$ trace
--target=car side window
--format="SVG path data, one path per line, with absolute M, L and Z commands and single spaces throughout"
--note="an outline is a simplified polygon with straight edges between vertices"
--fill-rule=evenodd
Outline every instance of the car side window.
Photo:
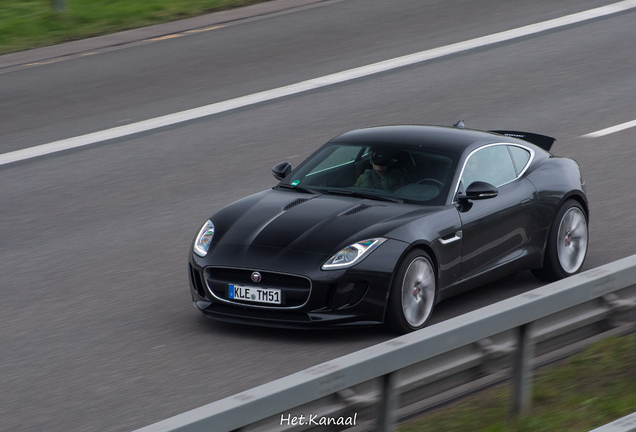
M 524 170 L 529 161 L 531 156 L 529 152 L 521 147 L 513 146 L 508 146 L 508 148 L 512 157 L 515 167 L 517 176 Z
M 510 154 L 505 145 L 496 145 L 482 148 L 473 153 L 466 162 L 461 180 L 462 184 L 466 187 L 476 181 L 481 181 L 486 182 L 498 187 L 515 179 L 517 176 Z

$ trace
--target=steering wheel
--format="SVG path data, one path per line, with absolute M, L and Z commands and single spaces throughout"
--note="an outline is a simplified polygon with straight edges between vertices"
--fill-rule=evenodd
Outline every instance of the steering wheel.
M 419 186 L 419 184 L 423 184 L 430 183 L 435 185 L 441 188 L 443 188 L 444 184 L 440 181 L 432 178 L 425 178 L 427 179 L 422 179 L 416 182 Z

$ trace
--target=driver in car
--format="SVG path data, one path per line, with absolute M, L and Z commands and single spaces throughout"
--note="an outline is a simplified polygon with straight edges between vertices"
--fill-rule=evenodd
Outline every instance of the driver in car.
M 357 180 L 355 187 L 363 188 L 376 189 L 395 191 L 408 183 L 404 171 L 397 166 L 398 161 L 393 156 L 392 152 L 379 148 L 371 150 L 370 160 L 373 169 L 367 169 Z

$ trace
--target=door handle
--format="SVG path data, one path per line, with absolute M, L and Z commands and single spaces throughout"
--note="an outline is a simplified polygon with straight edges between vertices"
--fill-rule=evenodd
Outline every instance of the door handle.
M 461 239 L 462 237 L 462 231 L 460 230 L 453 235 L 455 236 L 446 239 L 442 238 L 440 238 L 440 242 L 444 245 L 454 242 Z

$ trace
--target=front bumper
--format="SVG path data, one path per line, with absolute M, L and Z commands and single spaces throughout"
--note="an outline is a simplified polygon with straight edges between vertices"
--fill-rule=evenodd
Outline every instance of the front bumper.
M 256 246 L 214 245 L 206 257 L 202 258 L 190 253 L 189 274 L 190 288 L 194 306 L 210 318 L 228 322 L 277 327 L 312 328 L 339 326 L 368 326 L 383 323 L 389 288 L 394 270 L 408 244 L 394 240 L 388 240 L 358 264 L 348 269 L 324 271 L 319 268 L 330 257 L 319 254 Z M 292 282 L 279 282 L 281 287 L 272 282 L 263 287 L 281 289 L 285 300 L 282 305 L 267 305 L 236 301 L 227 298 L 224 286 L 230 283 L 240 284 L 245 275 L 254 271 L 263 272 L 263 283 L 266 283 L 266 274 L 291 276 Z M 305 285 L 292 286 L 294 278 L 307 281 Z M 222 273 L 227 276 L 219 276 L 219 269 L 232 271 Z

